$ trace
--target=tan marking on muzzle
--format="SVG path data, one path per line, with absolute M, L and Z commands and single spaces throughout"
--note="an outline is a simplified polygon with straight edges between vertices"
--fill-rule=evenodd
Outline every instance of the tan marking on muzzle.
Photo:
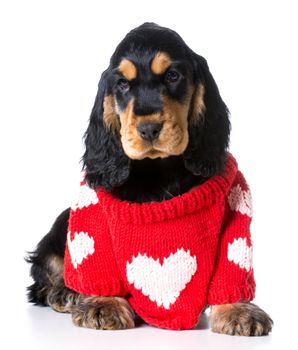
M 114 97 L 111 95 L 107 95 L 109 96 L 105 96 L 103 103 L 103 120 L 107 127 L 114 131 L 119 131 L 120 127 L 119 117 L 118 116 L 117 117 Z
M 136 116 L 133 110 L 134 101 L 132 99 L 125 110 L 119 113 L 121 125 L 120 132 L 122 145 L 125 152 L 130 158 L 135 159 L 165 157 L 182 154 L 188 145 L 188 116 L 190 105 L 191 94 L 190 93 L 185 102 L 182 104 L 168 97 L 163 97 L 163 108 L 160 113 L 144 116 Z M 164 123 L 157 140 L 152 141 L 144 140 L 139 134 L 137 128 L 142 123 L 146 123 L 155 122 Z

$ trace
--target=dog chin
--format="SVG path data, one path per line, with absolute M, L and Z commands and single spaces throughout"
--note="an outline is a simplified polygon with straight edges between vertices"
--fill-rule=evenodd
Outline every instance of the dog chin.
M 169 156 L 170 156 L 170 154 L 154 149 L 150 150 L 152 151 L 147 152 L 144 158 L 156 159 L 157 158 L 165 158 Z
M 147 158 L 152 159 L 161 158 L 165 158 L 171 156 L 177 156 L 183 153 L 185 149 L 185 147 L 181 148 L 181 147 L 170 150 L 171 149 L 165 149 L 152 147 L 144 151 L 134 150 L 135 149 L 124 150 L 127 156 L 132 159 L 137 160 L 141 160 Z
M 131 159 L 137 160 L 141 160 L 147 158 L 153 159 L 160 158 L 164 158 L 169 156 L 170 155 L 166 153 L 155 149 L 153 147 L 144 151 L 140 151 L 132 149 L 126 150 L 128 149 L 124 150 L 127 156 Z

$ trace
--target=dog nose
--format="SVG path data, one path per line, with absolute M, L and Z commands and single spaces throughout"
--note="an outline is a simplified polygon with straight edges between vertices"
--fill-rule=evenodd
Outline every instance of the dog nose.
M 139 125 L 137 128 L 139 135 L 145 140 L 152 141 L 158 138 L 163 125 L 162 123 L 153 123 L 147 122 Z

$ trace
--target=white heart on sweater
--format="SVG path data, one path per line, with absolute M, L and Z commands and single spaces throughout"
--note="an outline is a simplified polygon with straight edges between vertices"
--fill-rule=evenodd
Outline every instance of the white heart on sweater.
M 247 216 L 252 217 L 252 202 L 251 193 L 249 189 L 246 191 L 241 188 L 240 184 L 238 184 L 232 188 L 230 192 L 228 197 L 228 201 L 230 208 L 234 211 L 238 211 L 242 214 L 246 214 Z
M 74 238 L 75 239 L 71 240 L 71 232 L 69 231 L 67 235 L 67 242 L 72 262 L 73 265 L 75 269 L 89 256 L 87 255 L 91 255 L 95 252 L 94 245 L 94 241 L 93 237 L 89 237 L 88 233 L 82 232 L 79 233 L 75 232 L 74 234 Z
M 186 284 L 190 282 L 197 269 L 197 265 L 196 256 L 190 256 L 190 250 L 186 251 L 182 248 L 171 254 L 168 258 L 164 258 L 163 264 L 145 254 L 143 255 L 139 253 L 137 257 L 133 257 L 131 263 L 127 262 L 126 267 L 127 278 L 130 284 L 133 284 L 136 289 L 141 290 L 144 295 L 149 297 L 151 301 L 156 302 L 157 306 L 162 306 L 166 309 L 170 309 L 170 304 L 174 304 L 182 291 L 186 288 Z
M 228 260 L 239 266 L 242 269 L 246 269 L 247 272 L 249 272 L 253 265 L 253 247 L 247 245 L 247 239 L 245 238 L 237 238 L 239 239 L 234 239 L 233 243 L 228 243 Z
M 85 184 L 83 185 L 81 185 L 80 188 L 77 198 L 72 202 L 71 207 L 72 210 L 82 209 L 83 207 L 87 207 L 92 204 L 97 204 L 99 200 L 98 199 L 96 192 L 87 185 Z

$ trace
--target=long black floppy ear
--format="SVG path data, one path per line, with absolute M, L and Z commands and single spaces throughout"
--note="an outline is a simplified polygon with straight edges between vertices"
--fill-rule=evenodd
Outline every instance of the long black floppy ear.
M 105 99 L 108 95 L 108 81 L 109 69 L 102 74 L 98 87 L 98 90 L 94 105 L 92 110 L 88 127 L 84 136 L 85 144 L 85 152 L 82 158 L 84 169 L 86 172 L 86 180 L 89 186 L 93 188 L 100 186 L 108 190 L 110 190 L 124 183 L 128 178 L 130 170 L 130 161 L 124 152 L 120 141 L 115 131 L 110 128 L 104 121 L 104 104 Z
M 195 91 L 193 96 L 192 107 L 189 123 L 189 143 L 184 155 L 184 159 L 185 167 L 193 173 L 205 177 L 209 177 L 217 174 L 223 170 L 225 163 L 229 139 L 230 130 L 229 113 L 228 109 L 221 97 L 218 88 L 210 71 L 206 59 L 194 53 L 194 68 L 195 72 L 194 77 Z

